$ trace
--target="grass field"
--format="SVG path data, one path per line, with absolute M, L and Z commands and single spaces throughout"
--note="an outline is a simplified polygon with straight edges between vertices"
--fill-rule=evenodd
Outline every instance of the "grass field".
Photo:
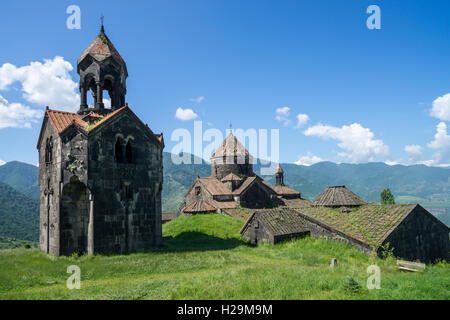
M 191 217 L 180 217 L 164 225 L 163 230 L 164 235 L 173 237 L 160 249 L 149 252 L 114 256 L 103 256 L 59 257 L 47 256 L 36 249 L 16 249 L 0 250 L 0 299 L 221 299 L 450 299 L 450 265 L 445 263 L 429 266 L 422 273 L 405 273 L 397 269 L 393 258 L 381 259 L 369 257 L 353 248 L 341 243 L 309 238 L 284 243 L 276 246 L 262 245 L 255 247 L 249 245 L 240 238 L 239 231 L 243 222 L 224 215 L 200 215 Z M 366 283 L 368 276 L 365 268 L 374 264 L 381 268 L 381 290 L 367 290 Z M 81 268 L 81 290 L 66 289 L 67 268 L 72 264 Z M 332 269 L 328 266 L 333 256 L 338 259 L 338 267 Z M 350 276 L 359 286 L 348 286 Z

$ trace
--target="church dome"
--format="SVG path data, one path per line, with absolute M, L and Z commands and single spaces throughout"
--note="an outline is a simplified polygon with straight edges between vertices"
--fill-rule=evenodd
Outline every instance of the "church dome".
M 211 157 L 212 171 L 212 176 L 215 176 L 219 181 L 230 174 L 241 176 L 253 176 L 253 165 L 252 167 L 253 158 L 248 151 L 234 135 L 231 132 L 221 145 Z

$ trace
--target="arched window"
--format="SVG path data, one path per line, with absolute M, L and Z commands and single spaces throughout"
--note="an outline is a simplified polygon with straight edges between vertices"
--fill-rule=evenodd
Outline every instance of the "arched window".
M 118 137 L 116 141 L 115 148 L 115 157 L 117 162 L 119 163 L 123 162 L 123 155 L 122 146 L 122 142 L 120 137 Z
M 126 145 L 126 157 L 127 163 L 132 163 L 133 158 L 133 154 L 132 149 L 131 140 L 129 140 Z
M 45 154 L 45 161 L 47 165 L 51 163 L 52 161 L 52 150 L 53 146 L 52 137 L 48 137 L 46 141 Z

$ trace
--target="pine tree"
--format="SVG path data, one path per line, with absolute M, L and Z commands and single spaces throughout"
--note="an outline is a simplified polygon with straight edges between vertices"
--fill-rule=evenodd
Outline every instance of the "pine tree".
M 395 204 L 395 199 L 392 193 L 389 188 L 384 188 L 386 189 L 383 189 L 380 195 L 382 205 L 383 204 Z

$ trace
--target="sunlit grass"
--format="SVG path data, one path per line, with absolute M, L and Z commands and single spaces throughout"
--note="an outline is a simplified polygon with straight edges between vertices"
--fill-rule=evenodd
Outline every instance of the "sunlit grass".
M 291 241 L 274 246 L 267 245 L 251 246 L 240 238 L 239 231 L 243 222 L 224 215 L 200 215 L 192 217 L 180 217 L 164 225 L 163 230 L 164 236 L 173 236 L 162 248 L 148 252 L 113 256 L 54 257 L 45 255 L 36 249 L 21 249 L 0 250 L 0 299 L 239 299 L 450 299 L 450 265 L 443 263 L 427 267 L 423 273 L 405 273 L 398 270 L 393 258 L 383 260 L 365 255 L 354 248 L 342 243 L 310 238 Z M 366 283 L 368 276 L 365 269 L 373 263 L 381 268 L 381 290 L 367 290 Z M 78 265 L 81 270 L 81 290 L 68 290 L 65 282 L 69 276 L 66 272 L 68 265 Z M 353 278 L 362 288 L 356 292 L 346 290 L 345 282 L 349 277 Z M 338 267 L 331 269 L 329 265 L 333 257 L 338 258 Z

